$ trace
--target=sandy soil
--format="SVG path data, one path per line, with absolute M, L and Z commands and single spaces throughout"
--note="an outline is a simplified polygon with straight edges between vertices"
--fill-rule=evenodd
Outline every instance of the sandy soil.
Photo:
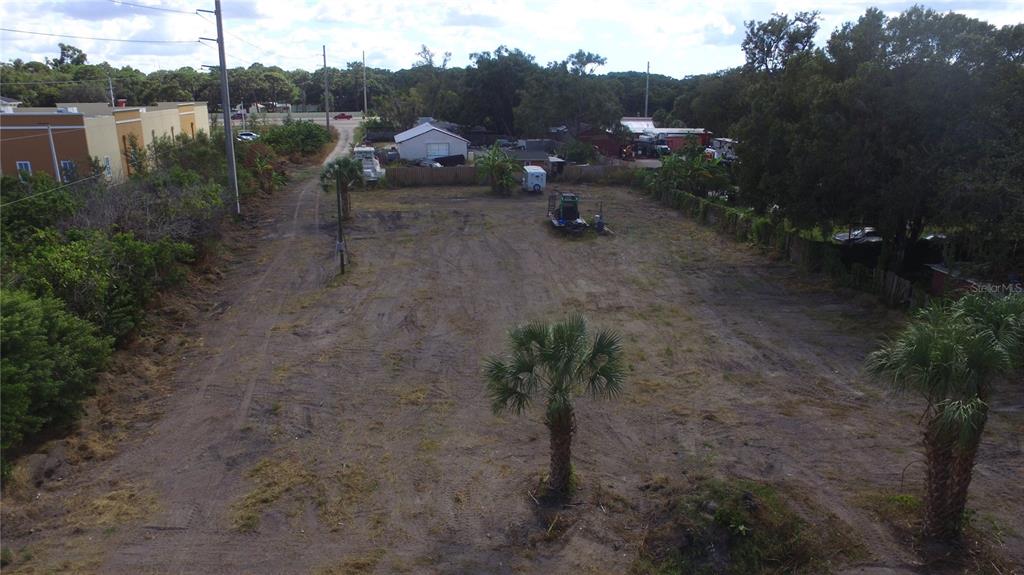
M 358 192 L 353 202 L 357 217 L 346 228 L 351 255 L 348 275 L 335 276 L 333 200 L 308 179 L 276 198 L 244 237 L 249 243 L 230 259 L 217 290 L 196 295 L 206 310 L 184 328 L 188 341 L 166 375 L 140 385 L 165 385 L 159 418 L 137 422 L 112 458 L 78 464 L 65 478 L 5 504 L 4 546 L 33 553 L 14 568 L 113 573 L 458 573 L 475 572 L 620 573 L 629 570 L 644 534 L 649 484 L 656 479 L 705 472 L 770 481 L 832 512 L 867 549 L 866 557 L 837 570 L 850 573 L 922 573 L 914 555 L 862 503 L 869 495 L 921 482 L 917 421 L 921 405 L 910 398 L 894 398 L 862 372 L 863 357 L 900 319 L 865 295 L 836 291 L 624 189 L 578 186 L 589 214 L 601 200 L 615 235 L 574 240 L 557 235 L 544 223 L 545 197 L 496 198 L 475 187 Z M 491 416 L 480 376 L 481 359 L 503 350 L 505 330 L 518 322 L 560 316 L 582 310 L 592 323 L 621 332 L 631 368 L 625 395 L 615 402 L 579 401 L 575 467 L 581 483 L 571 528 L 547 539 L 529 494 L 547 465 L 547 437 L 538 412 L 522 418 Z M 1005 532 L 1007 554 L 1024 562 L 1024 459 L 1019 442 L 1024 396 L 1005 391 L 992 417 L 972 486 L 971 506 Z

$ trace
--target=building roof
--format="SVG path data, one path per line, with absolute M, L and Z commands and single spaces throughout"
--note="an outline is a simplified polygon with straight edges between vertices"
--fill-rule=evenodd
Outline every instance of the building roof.
M 22 102 L 18 100 L 11 98 L 0 96 L 0 105 L 12 105 L 10 106 L 20 105 Z
M 545 151 L 517 150 L 508 150 L 507 153 L 512 159 L 519 161 L 548 161 L 550 155 Z
M 394 136 L 394 140 L 396 143 L 400 143 L 427 133 L 431 131 L 437 131 L 469 143 L 469 140 L 446 130 L 436 127 L 429 123 L 424 123 L 409 129 Z
M 652 118 L 648 117 L 624 117 L 619 121 L 626 129 L 633 133 L 640 133 L 656 129 Z

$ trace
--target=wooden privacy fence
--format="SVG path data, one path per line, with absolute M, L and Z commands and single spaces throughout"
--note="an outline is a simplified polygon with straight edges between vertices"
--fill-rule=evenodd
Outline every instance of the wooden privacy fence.
M 400 187 L 449 185 L 482 185 L 482 180 L 476 166 L 457 166 L 439 168 L 417 167 L 387 167 L 386 178 L 389 186 Z M 632 176 L 633 170 L 630 166 L 610 165 L 570 165 L 565 167 L 561 174 L 549 174 L 548 180 L 553 183 L 564 182 L 568 183 L 595 182 Z
M 481 180 L 476 166 L 457 166 L 440 168 L 420 167 L 387 167 L 386 178 L 389 186 L 400 187 L 421 186 L 456 185 L 481 185 Z

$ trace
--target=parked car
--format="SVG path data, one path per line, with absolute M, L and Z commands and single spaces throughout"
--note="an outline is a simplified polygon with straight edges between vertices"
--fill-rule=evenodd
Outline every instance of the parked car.
M 846 245 L 855 244 L 880 243 L 883 239 L 880 233 L 874 227 L 859 227 L 847 231 L 834 234 L 833 239 L 837 243 Z
M 257 133 L 249 131 L 243 131 L 238 133 L 237 138 L 240 141 L 252 141 L 256 140 L 260 137 Z
M 231 119 L 234 120 L 240 120 L 244 119 L 246 113 L 242 112 L 236 112 L 231 115 Z
M 348 120 L 353 118 L 352 114 L 348 114 L 343 112 L 334 116 L 333 119 L 338 120 Z
M 440 163 L 433 160 L 425 159 L 418 162 L 417 166 L 424 167 L 439 168 L 443 166 Z

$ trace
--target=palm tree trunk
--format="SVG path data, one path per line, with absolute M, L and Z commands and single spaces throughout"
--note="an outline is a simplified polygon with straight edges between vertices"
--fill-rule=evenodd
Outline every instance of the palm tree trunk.
M 351 197 L 350 190 L 349 186 L 342 186 L 342 218 L 345 220 L 349 220 L 352 218 L 351 205 Z
M 572 437 L 575 430 L 574 412 L 571 407 L 559 413 L 548 417 L 547 425 L 550 433 L 550 459 L 549 488 L 556 495 L 566 495 L 570 492 L 572 471 L 571 458 L 571 449 Z
M 927 469 L 926 513 L 924 530 L 925 536 L 933 540 L 947 543 L 957 541 L 962 533 L 966 503 L 974 465 L 985 421 L 981 421 L 981 426 L 967 443 L 959 442 L 956 430 L 941 429 L 937 414 L 929 421 L 925 434 Z

